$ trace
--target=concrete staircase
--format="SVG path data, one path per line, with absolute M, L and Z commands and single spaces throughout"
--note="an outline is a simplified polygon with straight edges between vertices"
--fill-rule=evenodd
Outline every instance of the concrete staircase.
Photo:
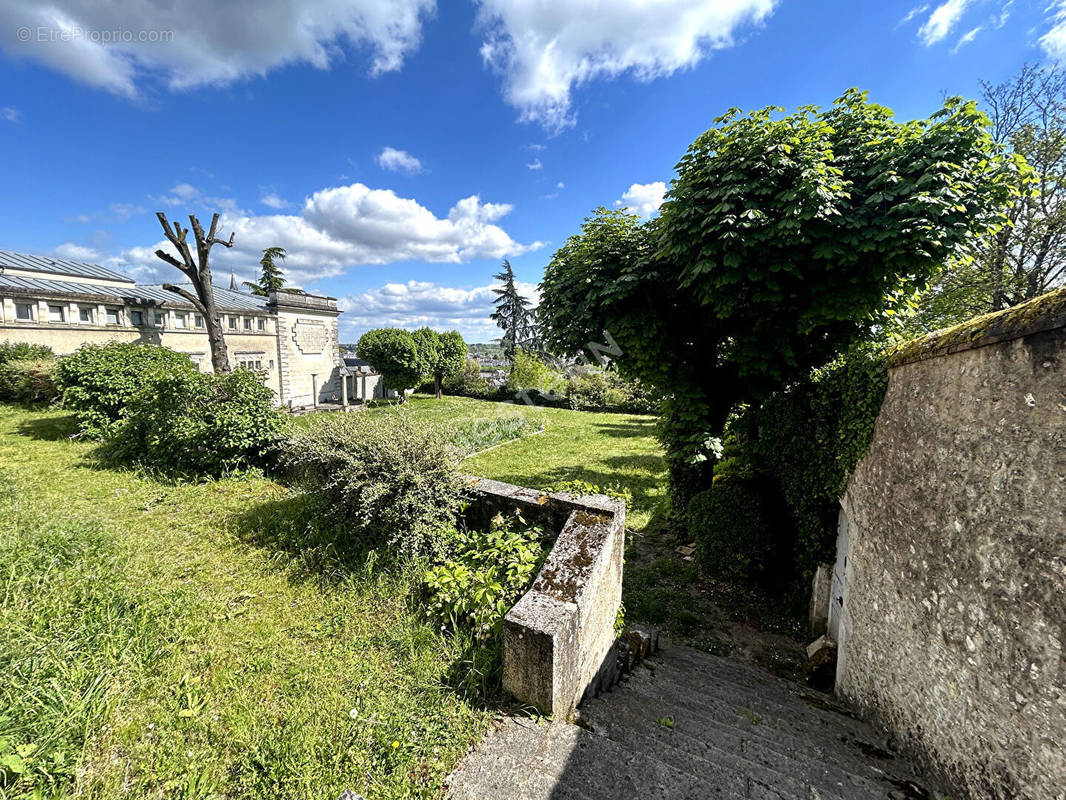
M 559 721 L 551 725 L 517 717 L 502 719 L 452 776 L 448 796 L 454 800 L 673 798 L 756 798 L 760 800 L 895 800 L 931 797 L 919 786 L 908 766 L 886 751 L 868 726 L 848 716 L 833 698 L 782 679 L 749 664 L 685 648 L 668 646 L 639 666 L 614 689 L 582 704 L 576 725 Z

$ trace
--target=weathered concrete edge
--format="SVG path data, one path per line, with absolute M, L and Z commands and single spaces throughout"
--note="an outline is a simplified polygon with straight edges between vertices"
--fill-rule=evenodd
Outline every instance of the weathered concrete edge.
M 610 656 L 615 638 L 615 623 L 620 604 L 625 527 L 625 503 L 602 496 L 578 496 L 566 493 L 545 493 L 489 479 L 471 479 L 470 491 L 493 513 L 507 507 L 519 509 L 533 521 L 546 521 L 559 531 L 555 544 L 530 589 L 505 616 L 503 634 L 503 687 L 520 701 L 557 716 L 566 716 L 573 710 Z
M 931 333 L 923 337 L 895 346 L 886 354 L 886 366 L 890 368 L 990 345 L 1047 331 L 1066 327 L 1066 286 L 1011 308 L 977 317 L 955 326 Z

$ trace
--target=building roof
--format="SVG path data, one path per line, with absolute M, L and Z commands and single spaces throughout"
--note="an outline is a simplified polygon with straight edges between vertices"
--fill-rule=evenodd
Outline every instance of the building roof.
M 22 270 L 74 277 L 91 278 L 126 282 L 132 284 L 132 280 L 127 276 L 99 265 L 59 258 L 45 257 L 0 250 L 0 275 L 5 267 Z
M 115 299 L 124 303 L 133 305 L 166 303 L 178 306 L 190 306 L 184 299 L 172 292 L 163 289 L 161 285 L 141 285 L 115 286 L 92 284 L 82 284 L 72 281 L 30 277 L 0 273 L 0 289 L 9 289 L 21 294 L 74 295 Z M 230 311 L 266 311 L 267 298 L 233 291 L 219 287 L 214 287 L 216 301 L 220 309 Z M 191 284 L 184 285 L 191 289 Z

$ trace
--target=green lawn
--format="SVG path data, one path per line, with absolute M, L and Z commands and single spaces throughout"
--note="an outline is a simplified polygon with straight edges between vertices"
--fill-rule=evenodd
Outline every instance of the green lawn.
M 486 724 L 487 715 L 447 687 L 461 667 L 461 647 L 422 621 L 409 602 L 409 584 L 391 571 L 353 566 L 321 543 L 302 538 L 303 523 L 286 490 L 264 479 L 223 480 L 191 485 L 174 485 L 94 465 L 91 444 L 68 441 L 69 419 L 55 412 L 27 412 L 0 405 L 0 773 L 0 797 L 54 796 L 181 798 L 335 798 L 347 787 L 371 797 L 437 796 L 442 779 Z
M 472 474 L 535 488 L 543 488 L 562 481 L 580 479 L 597 485 L 620 484 L 632 490 L 634 500 L 628 523 L 631 528 L 641 529 L 647 524 L 654 506 L 661 496 L 665 480 L 665 467 L 660 446 L 654 436 L 656 418 L 650 416 L 584 412 L 488 402 L 458 397 L 446 397 L 440 400 L 416 394 L 406 404 L 414 413 L 439 420 L 473 419 L 501 415 L 524 414 L 544 422 L 544 433 L 509 442 L 467 460 L 465 469 Z M 389 408 L 377 407 L 370 413 L 389 413 Z
M 490 710 L 454 687 L 470 675 L 465 646 L 424 621 L 412 599 L 411 577 L 335 550 L 289 490 L 265 478 L 248 478 L 179 485 L 131 471 L 105 468 L 94 460 L 92 443 L 69 440 L 72 419 L 60 412 L 31 412 L 0 404 L 0 775 L 0 797 L 332 798 L 349 788 L 373 799 L 439 795 L 443 778 L 489 722 Z M 473 420 L 522 413 L 544 422 L 546 432 L 504 444 L 467 460 L 469 472 L 537 488 L 568 479 L 629 486 L 636 500 L 631 525 L 646 524 L 664 473 L 651 418 L 520 407 L 465 399 L 414 397 L 408 409 L 426 417 Z

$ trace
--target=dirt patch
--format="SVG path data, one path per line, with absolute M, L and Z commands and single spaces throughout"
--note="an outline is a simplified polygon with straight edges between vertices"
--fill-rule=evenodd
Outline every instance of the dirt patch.
M 642 532 L 630 532 L 627 543 L 623 596 L 627 620 L 657 626 L 672 641 L 719 655 L 731 655 L 759 665 L 780 676 L 802 680 L 806 629 L 806 621 L 789 610 L 783 602 L 752 588 L 719 581 L 701 575 L 696 561 L 671 528 L 661 521 L 654 521 Z

